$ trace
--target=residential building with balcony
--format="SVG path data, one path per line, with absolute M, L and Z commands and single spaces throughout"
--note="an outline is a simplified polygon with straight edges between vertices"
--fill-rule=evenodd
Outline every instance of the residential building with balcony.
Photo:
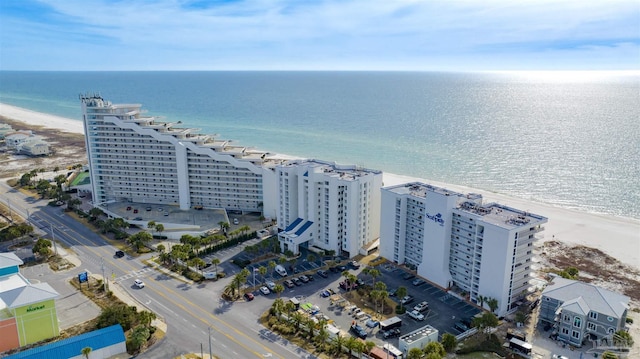
M 557 339 L 578 347 L 591 340 L 605 340 L 608 346 L 613 346 L 613 336 L 616 332 L 624 329 L 629 305 L 630 298 L 626 296 L 591 284 L 559 277 L 555 277 L 551 283 L 542 291 L 538 320 L 540 324 L 553 326 Z
M 419 275 L 444 288 L 455 287 L 458 291 L 466 293 L 471 301 L 480 304 L 480 297 L 497 299 L 496 315 L 502 316 L 514 309 L 531 287 L 530 280 L 532 272 L 533 245 L 539 233 L 544 230 L 543 224 L 548 221 L 545 217 L 494 203 L 484 204 L 480 194 L 464 194 L 423 183 L 415 182 L 382 188 L 382 205 L 380 237 L 380 254 L 395 263 L 415 266 Z M 488 302 L 482 301 L 486 308 Z
M 363 251 L 368 251 L 376 247 L 374 242 L 379 239 L 380 217 L 380 191 L 382 184 L 382 172 L 353 166 L 343 165 L 316 160 L 294 160 L 278 165 L 276 169 L 278 204 L 277 222 L 280 231 L 279 236 L 282 251 L 290 250 L 295 254 L 299 253 L 300 246 L 322 250 L 333 250 L 338 254 L 352 257 Z
M 228 140 L 219 139 L 214 135 L 198 134 L 199 130 L 181 127 L 181 121 L 173 122 L 160 121 L 159 117 L 145 116 L 140 104 L 113 104 L 98 95 L 80 95 L 94 204 L 99 205 L 112 202 L 126 202 L 168 205 L 175 205 L 184 211 L 194 207 L 215 208 L 262 213 L 266 216 L 276 216 L 275 171 L 275 166 L 282 161 L 269 153 L 231 144 Z

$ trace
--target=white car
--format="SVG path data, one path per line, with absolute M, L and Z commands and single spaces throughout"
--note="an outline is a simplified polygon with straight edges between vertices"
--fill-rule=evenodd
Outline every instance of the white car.
M 270 291 L 273 291 L 274 290 L 276 285 L 275 283 L 271 281 L 267 281 L 266 284 L 266 285 Z
M 419 312 L 422 312 L 428 309 L 428 303 L 427 301 L 423 301 L 415 306 L 414 307 L 413 309 Z
M 408 312 L 408 314 L 409 316 L 416 320 L 420 321 L 424 320 L 424 315 L 419 312 L 415 310 Z
M 260 289 L 260 291 L 263 295 L 267 295 L 270 294 L 270 291 L 268 287 L 264 286 L 263 285 Z
M 561 355 L 557 354 L 553 354 L 552 357 L 554 359 L 569 359 L 568 357 Z
M 145 286 L 144 282 L 143 281 L 139 279 L 135 279 L 134 284 L 136 287 L 140 288 L 144 288 Z

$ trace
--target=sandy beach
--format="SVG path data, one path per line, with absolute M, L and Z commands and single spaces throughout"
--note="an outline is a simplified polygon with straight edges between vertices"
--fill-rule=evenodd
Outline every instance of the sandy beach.
M 543 241 L 557 240 L 568 244 L 581 245 L 599 249 L 622 262 L 640 270 L 640 220 L 607 215 L 587 213 L 556 207 L 550 205 L 456 185 L 441 183 L 424 179 L 413 178 L 389 173 L 384 173 L 384 186 L 408 182 L 419 181 L 465 193 L 473 192 L 483 194 L 486 203 L 495 202 L 545 216 L 549 219 L 543 234 Z M 80 121 L 37 112 L 5 104 L 0 103 L 0 115 L 26 124 L 24 130 L 31 126 L 41 126 L 66 132 L 83 134 L 83 127 Z

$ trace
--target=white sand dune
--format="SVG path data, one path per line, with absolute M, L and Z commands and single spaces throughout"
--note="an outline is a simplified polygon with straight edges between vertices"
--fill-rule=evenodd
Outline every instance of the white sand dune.
M 624 263 L 640 269 L 640 220 L 609 215 L 587 213 L 558 207 L 550 205 L 465 187 L 387 173 L 384 173 L 384 186 L 416 181 L 423 182 L 464 193 L 481 193 L 484 197 L 486 202 L 495 202 L 544 216 L 549 219 L 544 232 L 544 241 L 556 240 L 569 244 L 577 244 L 599 249 Z M 32 111 L 17 107 L 0 103 L 0 115 L 33 126 L 42 126 L 61 130 L 65 132 L 84 133 L 82 123 L 79 121 Z

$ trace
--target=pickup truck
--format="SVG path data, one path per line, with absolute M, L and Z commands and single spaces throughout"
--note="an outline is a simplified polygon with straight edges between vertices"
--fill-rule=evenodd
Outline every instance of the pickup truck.
M 412 311 L 407 313 L 409 316 L 414 319 L 420 321 L 424 320 L 424 315 L 421 313 L 415 310 Z

